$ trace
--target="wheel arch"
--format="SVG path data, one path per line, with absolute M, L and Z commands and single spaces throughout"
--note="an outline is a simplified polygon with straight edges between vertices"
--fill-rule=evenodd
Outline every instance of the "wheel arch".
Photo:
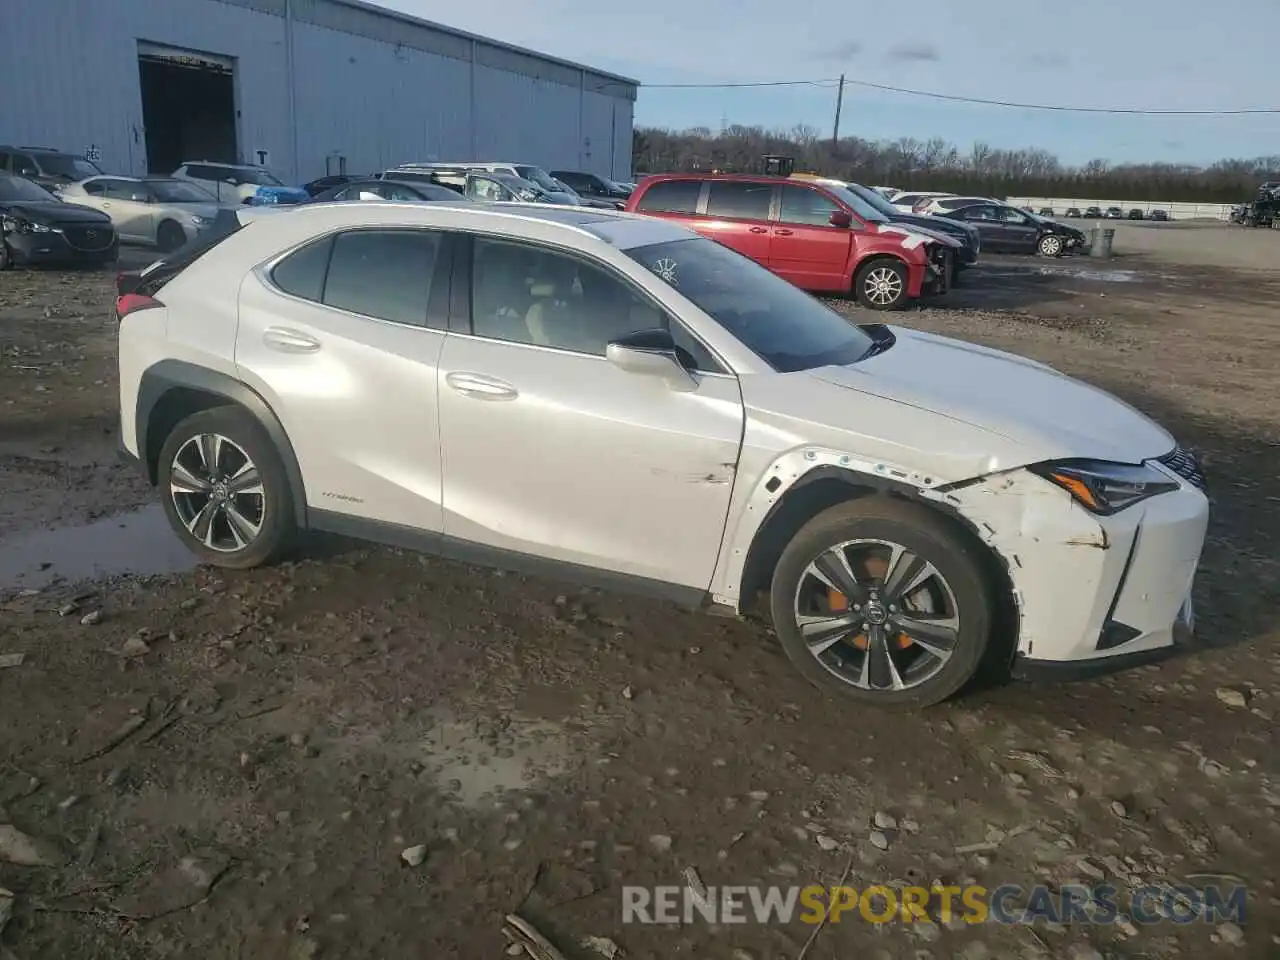
M 237 406 L 244 410 L 258 422 L 274 445 L 284 466 L 293 498 L 296 521 L 300 528 L 307 527 L 307 503 L 304 483 L 295 452 L 281 421 L 265 399 L 250 387 L 223 373 L 178 360 L 163 360 L 148 368 L 141 377 L 135 414 L 135 422 L 137 449 L 149 481 L 154 485 L 158 482 L 159 454 L 168 435 L 179 422 L 194 413 L 220 406 Z
M 994 605 L 993 632 L 983 669 L 1008 670 L 1017 649 L 1020 616 L 1016 593 L 1007 560 L 983 537 L 977 525 L 947 502 L 923 494 L 919 488 L 893 478 L 864 473 L 841 466 L 828 464 L 816 466 L 797 479 L 770 507 L 751 538 L 738 586 L 739 609 L 754 606 L 759 595 L 767 595 L 773 572 L 786 545 L 808 521 L 830 507 L 849 500 L 878 496 L 908 501 L 924 507 L 977 550 L 990 586 Z

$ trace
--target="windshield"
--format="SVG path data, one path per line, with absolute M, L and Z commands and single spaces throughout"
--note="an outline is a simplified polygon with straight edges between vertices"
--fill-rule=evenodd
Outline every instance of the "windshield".
M 79 181 L 92 177 L 102 175 L 102 170 L 91 162 L 71 155 L 43 154 L 39 156 L 39 163 L 46 175 L 65 178 L 74 181 Z
M 177 180 L 152 180 L 146 182 L 160 203 L 216 203 L 216 197 L 197 185 Z
M 624 252 L 681 293 L 733 334 L 740 342 L 780 373 L 858 361 L 874 342 L 865 332 L 813 297 L 744 256 L 710 239 L 694 238 L 631 248 Z
M 553 186 L 550 191 L 542 189 L 539 185 L 528 180 L 507 174 L 488 174 L 488 176 L 502 184 L 519 198 L 523 200 L 536 200 L 543 199 L 550 192 L 558 192 Z
M 888 218 L 859 195 L 844 187 L 826 181 L 819 183 L 821 187 L 846 204 L 858 217 L 867 222 L 878 223 L 888 222 Z
M 227 172 L 227 178 L 233 178 L 242 183 L 264 186 L 285 186 L 282 182 L 269 172 L 263 169 L 254 167 L 228 167 Z
M 564 187 L 544 170 L 535 166 L 519 166 L 514 169 L 520 177 L 535 184 L 547 192 L 564 192 Z
M 854 194 L 887 218 L 898 214 L 899 212 L 880 192 L 855 183 L 851 183 L 846 186 L 848 191 Z
M 33 182 L 21 177 L 7 176 L 0 176 L 0 201 L 55 202 L 59 202 L 56 197 Z

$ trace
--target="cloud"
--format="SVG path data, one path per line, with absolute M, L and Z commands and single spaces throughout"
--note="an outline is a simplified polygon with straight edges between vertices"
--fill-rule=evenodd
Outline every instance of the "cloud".
M 893 60 L 913 62 L 928 61 L 937 61 L 941 59 L 938 50 L 932 44 L 917 42 L 897 43 L 888 50 L 888 58 Z
M 815 51 L 815 56 L 820 60 L 840 62 L 851 59 L 858 55 L 863 50 L 863 44 L 856 40 L 846 40 L 829 47 L 825 47 Z
M 1022 61 L 1025 66 L 1031 69 L 1044 70 L 1055 70 L 1067 67 L 1070 63 L 1068 56 L 1060 52 L 1053 51 L 1049 52 L 1036 52 Z

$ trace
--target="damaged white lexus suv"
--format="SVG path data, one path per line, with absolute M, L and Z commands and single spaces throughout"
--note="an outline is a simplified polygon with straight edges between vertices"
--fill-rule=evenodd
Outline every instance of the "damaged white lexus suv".
M 669 222 L 609 211 L 513 204 L 390 203 L 305 205 L 286 211 L 236 213 L 232 224 L 138 275 L 122 275 L 118 301 L 122 452 L 158 487 L 174 530 L 206 564 L 245 569 L 281 558 L 301 529 L 320 529 L 481 563 L 638 590 L 733 614 L 762 596 L 789 659 L 811 682 L 872 704 L 921 707 L 952 696 L 989 662 L 1023 676 L 1085 676 L 1158 658 L 1191 636 L 1191 587 L 1207 529 L 1208 503 L 1198 462 L 1160 427 L 1121 401 L 1038 363 L 963 342 L 880 324 L 858 326 L 745 257 Z

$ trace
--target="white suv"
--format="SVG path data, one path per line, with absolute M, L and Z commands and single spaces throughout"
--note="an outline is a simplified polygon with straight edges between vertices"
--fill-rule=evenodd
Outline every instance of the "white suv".
M 1190 592 L 1209 512 L 1197 463 L 1160 427 L 1120 401 L 1031 361 L 943 337 L 875 324 L 859 327 L 752 261 L 670 222 L 611 212 L 534 205 L 388 204 L 312 204 L 265 216 L 251 216 L 193 260 L 154 271 L 118 300 L 122 446 L 160 490 L 172 526 L 204 562 L 242 569 L 280 558 L 300 528 L 318 528 L 513 568 L 542 569 L 737 612 L 762 590 L 784 650 L 808 679 L 873 703 L 921 705 L 957 692 L 985 659 L 1016 660 L 1020 673 L 1072 674 L 1123 667 L 1167 651 L 1190 624 Z

